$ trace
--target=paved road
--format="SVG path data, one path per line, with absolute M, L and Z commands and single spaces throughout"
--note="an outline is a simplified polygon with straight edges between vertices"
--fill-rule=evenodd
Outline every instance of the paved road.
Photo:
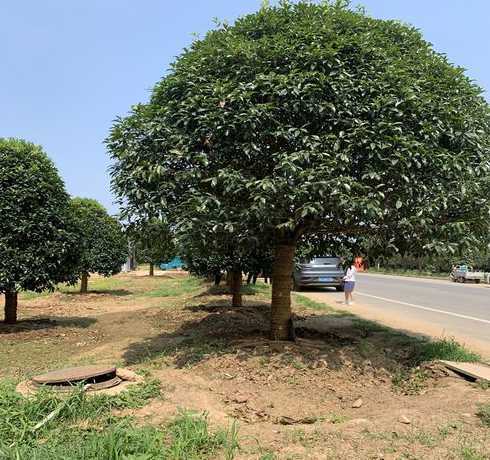
M 490 356 L 490 285 L 458 284 L 447 281 L 382 275 L 358 274 L 355 296 L 356 302 L 350 309 L 361 316 L 377 320 L 389 325 L 438 337 L 445 336 L 453 336 Z M 339 307 L 340 296 L 328 291 L 321 292 L 307 293 L 307 295 Z

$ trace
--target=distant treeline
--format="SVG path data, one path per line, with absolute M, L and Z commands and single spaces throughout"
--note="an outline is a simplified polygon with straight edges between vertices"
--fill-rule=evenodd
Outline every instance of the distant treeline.
M 490 272 L 490 253 L 485 254 L 466 256 L 428 256 L 398 255 L 387 257 L 379 257 L 369 260 L 369 267 L 388 270 L 411 270 L 435 273 L 449 273 L 453 265 L 464 263 L 470 265 L 475 269 Z

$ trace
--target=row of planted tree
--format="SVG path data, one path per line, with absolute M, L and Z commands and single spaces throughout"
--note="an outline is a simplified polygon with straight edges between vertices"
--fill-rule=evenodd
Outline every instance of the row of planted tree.
M 88 278 L 92 272 L 107 276 L 118 273 L 127 256 L 127 242 L 121 226 L 116 219 L 108 215 L 105 209 L 95 200 L 82 198 L 70 198 L 55 166 L 39 146 L 22 140 L 0 138 L 0 292 L 5 294 L 5 323 L 17 322 L 17 306 L 18 292 L 22 290 L 42 291 L 54 289 L 58 283 L 74 284 L 81 280 L 81 293 L 87 292 Z
M 256 13 L 238 19 L 233 25 L 221 24 L 183 52 L 152 91 L 149 102 L 133 106 L 129 115 L 116 121 L 106 142 L 113 161 L 112 184 L 129 220 L 163 218 L 173 230 L 193 272 L 215 277 L 224 270 L 235 273 L 272 267 L 271 339 L 288 339 L 295 336 L 290 299 L 291 275 L 298 252 L 337 253 L 347 250 L 371 254 L 451 254 L 471 248 L 485 248 L 489 239 L 490 110 L 480 88 L 427 42 L 416 29 L 399 22 L 374 19 L 340 1 L 315 3 L 282 1 L 276 6 L 265 5 Z
M 347 251 L 372 254 L 447 254 L 488 245 L 490 204 L 490 110 L 480 88 L 421 37 L 420 31 L 399 22 L 374 19 L 340 1 L 319 3 L 281 1 L 276 7 L 265 5 L 256 13 L 240 18 L 232 25 L 223 23 L 187 48 L 153 89 L 149 102 L 133 106 L 128 116 L 117 119 L 106 142 L 113 164 L 110 176 L 129 227 L 140 228 L 155 220 L 165 227 L 155 234 L 172 234 L 193 272 L 208 276 L 228 273 L 256 272 L 272 266 L 271 339 L 290 339 L 295 336 L 290 296 L 293 261 L 302 253 L 326 254 Z M 21 142 L 3 141 L 0 177 L 0 232 L 0 290 L 11 293 L 20 288 L 36 290 L 53 287 L 53 283 L 83 276 L 89 270 L 68 270 L 82 246 L 79 231 L 72 232 L 68 198 L 52 165 L 39 150 Z M 21 157 L 39 155 L 39 166 L 22 165 Z M 34 177 L 42 171 L 41 181 Z

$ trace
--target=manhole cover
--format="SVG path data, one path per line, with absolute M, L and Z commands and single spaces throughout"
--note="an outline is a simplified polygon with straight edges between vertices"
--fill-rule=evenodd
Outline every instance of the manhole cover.
M 67 368 L 46 373 L 32 378 L 33 384 L 38 387 L 45 386 L 61 391 L 65 391 L 70 390 L 70 387 L 80 384 L 90 384 L 89 390 L 94 390 L 108 388 L 118 385 L 122 380 L 116 374 L 116 367 L 98 366 L 83 366 L 81 367 Z

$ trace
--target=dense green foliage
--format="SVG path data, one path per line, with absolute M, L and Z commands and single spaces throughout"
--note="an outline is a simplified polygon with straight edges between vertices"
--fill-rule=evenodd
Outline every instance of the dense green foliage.
M 130 226 L 127 232 L 129 236 L 136 246 L 136 257 L 138 262 L 154 264 L 160 262 L 166 262 L 176 255 L 174 236 L 168 224 L 159 219 L 149 219 Z
M 40 147 L 22 140 L 0 138 L 0 292 L 10 289 L 21 289 L 39 291 L 52 288 L 56 282 L 70 280 L 70 268 L 76 255 L 73 250 L 75 237 L 72 222 L 68 219 L 69 209 L 69 199 L 61 179 L 55 167 Z
M 80 256 L 77 267 L 78 276 L 93 273 L 98 273 L 104 276 L 110 276 L 119 272 L 128 255 L 127 242 L 120 225 L 116 219 L 108 215 L 107 211 L 96 200 L 84 198 L 72 198 L 72 211 L 79 233 L 78 243 L 80 252 Z
M 278 7 L 265 7 L 231 25 L 223 24 L 196 42 L 179 57 L 169 73 L 155 86 L 149 104 L 136 106 L 129 116 L 116 122 L 107 143 L 115 163 L 112 172 L 114 188 L 129 209 L 161 209 L 183 222 L 208 211 L 224 228 L 247 227 L 257 238 L 272 239 L 276 247 L 276 289 L 272 299 L 273 312 L 290 308 L 283 291 L 288 290 L 293 251 L 300 237 L 322 233 L 331 239 L 373 236 L 385 246 L 434 250 L 474 245 L 488 239 L 490 110 L 478 87 L 425 41 L 418 30 L 396 21 L 377 20 L 349 9 L 342 3 L 281 2 Z M 287 313 L 276 319 L 284 324 L 289 321 Z
M 21 290 L 39 291 L 53 289 L 57 282 L 74 282 L 73 271 L 78 255 L 76 244 L 76 233 L 69 212 L 69 197 L 54 165 L 40 147 L 22 140 L 0 139 L 0 293 L 7 293 L 6 308 L 6 321 L 16 322 L 16 291 Z

